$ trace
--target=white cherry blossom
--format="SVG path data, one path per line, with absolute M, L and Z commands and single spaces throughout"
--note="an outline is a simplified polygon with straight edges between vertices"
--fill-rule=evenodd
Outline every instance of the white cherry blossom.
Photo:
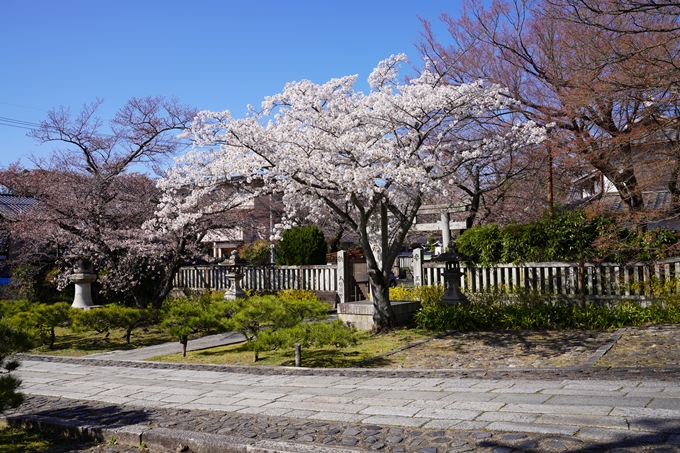
M 247 197 L 270 193 L 281 194 L 289 218 L 318 219 L 329 214 L 343 222 L 357 234 L 366 257 L 376 310 L 374 320 L 379 327 L 389 327 L 394 321 L 388 293 L 389 273 L 420 205 L 425 201 L 442 192 L 445 181 L 455 177 L 451 170 L 462 161 L 503 153 L 542 141 L 545 131 L 532 123 L 519 123 L 509 131 L 491 136 L 480 132 L 484 123 L 506 113 L 513 101 L 502 87 L 481 82 L 456 86 L 444 84 L 437 75 L 426 68 L 419 76 L 405 83 L 399 81 L 397 67 L 407 59 L 403 54 L 382 61 L 369 77 L 371 90 L 367 95 L 353 89 L 357 76 L 339 77 L 321 85 L 305 80 L 287 84 L 281 93 L 265 98 L 259 111 L 252 109 L 246 118 L 233 118 L 229 112 L 200 112 L 185 136 L 194 139 L 195 149 L 178 160 L 161 185 L 167 193 L 160 213 L 171 229 L 173 224 L 196 221 L 204 213 L 221 206 L 218 198 L 208 205 L 201 200 L 228 181 L 238 185 L 242 180 L 251 183 L 240 196 Z

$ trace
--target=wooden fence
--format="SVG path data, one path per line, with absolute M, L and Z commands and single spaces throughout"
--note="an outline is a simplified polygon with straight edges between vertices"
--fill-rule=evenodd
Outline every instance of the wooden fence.
M 665 291 L 680 294 L 680 258 L 672 258 L 650 263 L 637 263 L 621 264 L 609 263 L 595 264 L 587 263 L 580 269 L 578 263 L 567 263 L 555 262 L 500 265 L 488 268 L 473 266 L 461 269 L 463 273 L 459 286 L 466 292 L 476 292 L 500 285 L 509 290 L 520 288 L 528 288 L 560 296 L 577 297 L 581 295 L 581 281 L 587 299 L 645 299 L 661 286 L 665 284 Z M 440 263 L 424 263 L 422 267 L 422 281 L 424 285 L 443 284 L 444 265 Z
M 680 294 L 680 257 L 649 263 L 610 264 L 585 264 L 581 269 L 577 263 L 525 263 L 517 265 L 499 265 L 488 268 L 473 266 L 463 268 L 460 285 L 465 293 L 477 292 L 500 285 L 505 289 L 529 288 L 558 296 L 576 298 L 581 295 L 581 281 L 586 298 L 591 300 L 646 299 L 653 293 L 654 288 L 664 284 L 666 290 Z M 348 291 L 342 285 L 348 281 L 348 276 L 335 265 L 317 265 L 313 266 L 277 266 L 243 267 L 242 288 L 256 291 L 273 292 L 284 289 L 304 289 L 326 294 L 337 293 L 337 302 L 346 302 Z M 190 266 L 181 268 L 174 280 L 175 288 L 198 290 L 204 289 L 223 290 L 228 288 L 227 267 L 216 265 Z M 427 285 L 443 284 L 444 263 L 423 262 L 414 257 L 412 261 L 412 270 L 417 282 Z
M 284 289 L 301 289 L 322 292 L 328 292 L 337 291 L 337 270 L 336 266 L 321 265 L 311 266 L 246 266 L 242 268 L 243 278 L 240 285 L 246 290 L 273 292 Z M 212 265 L 182 267 L 174 279 L 173 286 L 177 288 L 196 290 L 206 289 L 225 290 L 230 286 L 227 276 L 229 270 L 226 266 Z

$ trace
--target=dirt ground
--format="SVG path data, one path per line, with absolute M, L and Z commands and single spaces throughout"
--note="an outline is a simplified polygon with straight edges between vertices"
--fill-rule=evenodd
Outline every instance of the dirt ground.
M 488 332 L 458 333 L 436 339 L 386 357 L 373 366 L 393 368 L 480 368 L 499 367 L 522 368 L 545 367 L 573 367 L 585 366 L 590 357 L 613 336 L 613 331 L 486 331 Z M 650 325 L 627 328 L 620 339 L 613 346 L 595 365 L 607 367 L 638 367 L 647 366 L 678 367 L 680 362 L 680 325 Z

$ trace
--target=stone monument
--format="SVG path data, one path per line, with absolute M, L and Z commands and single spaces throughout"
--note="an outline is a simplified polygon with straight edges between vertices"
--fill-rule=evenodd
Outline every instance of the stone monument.
M 239 258 L 237 250 L 233 250 L 229 259 L 228 259 L 222 264 L 228 266 L 227 278 L 229 282 L 229 287 L 225 293 L 225 299 L 229 300 L 242 299 L 248 297 L 241 287 L 240 283 L 244 275 L 241 271 L 243 261 Z
M 449 251 L 441 254 L 432 261 L 444 262 L 446 267 L 443 273 L 443 276 L 446 287 L 445 292 L 440 303 L 442 305 L 465 305 L 470 303 L 466 296 L 460 290 L 458 285 L 462 274 L 460 267 L 460 261 L 470 261 L 470 258 L 458 252 L 454 244 Z

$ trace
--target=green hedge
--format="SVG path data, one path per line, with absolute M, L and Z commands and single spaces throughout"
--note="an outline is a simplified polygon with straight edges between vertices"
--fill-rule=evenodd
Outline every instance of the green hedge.
M 678 243 L 678 236 L 673 232 L 666 229 L 647 231 L 624 228 L 614 216 L 607 214 L 588 215 L 585 211 L 559 209 L 552 212 L 546 212 L 542 218 L 534 222 L 523 224 L 511 224 L 502 227 L 496 224 L 477 226 L 464 232 L 456 242 L 457 250 L 470 257 L 474 263 L 486 266 L 502 263 L 596 260 L 602 260 L 619 262 L 640 261 L 663 258 L 665 254 L 678 252 L 672 246 Z

